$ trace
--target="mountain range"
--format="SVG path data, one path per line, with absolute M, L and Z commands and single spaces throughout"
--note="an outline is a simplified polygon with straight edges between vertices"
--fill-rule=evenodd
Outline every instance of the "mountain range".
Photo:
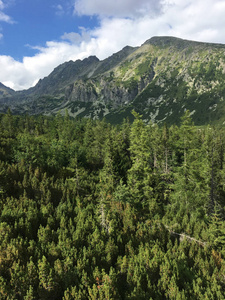
M 71 117 L 90 117 L 96 119 L 100 119 L 104 117 L 112 123 L 120 123 L 126 116 L 132 120 L 132 113 L 133 109 L 142 115 L 144 120 L 160 124 L 166 123 L 171 124 L 178 123 L 185 110 L 189 110 L 196 125 L 215 124 L 220 125 L 225 124 L 225 45 L 191 41 L 170 37 L 152 37 L 139 47 L 131 47 L 127 46 L 120 51 L 101 61 L 95 56 L 91 56 L 83 60 L 65 62 L 54 69 L 50 75 L 42 79 L 32 88 L 22 91 L 15 91 L 0 83 L 0 112 L 6 112 L 9 107 L 14 114 L 39 114 L 50 115 L 59 113 L 63 114 L 67 111 Z

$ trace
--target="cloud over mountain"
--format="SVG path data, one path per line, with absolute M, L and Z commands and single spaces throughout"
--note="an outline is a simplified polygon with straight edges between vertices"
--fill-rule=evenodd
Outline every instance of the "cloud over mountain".
M 225 43 L 224 29 L 225 27 L 225 2 L 221 0 L 167 0 L 163 1 L 151 0 L 122 0 L 107 1 L 103 0 L 76 0 L 72 12 L 75 18 L 85 15 L 90 17 L 97 16 L 99 21 L 98 26 L 93 28 L 87 27 L 81 27 L 79 32 L 70 30 L 58 35 L 58 40 L 46 41 L 45 46 L 39 47 L 34 47 L 37 53 L 29 57 L 24 57 L 21 63 L 11 57 L 5 56 L 0 56 L 0 68 L 2 71 L 0 75 L 0 81 L 9 86 L 17 90 L 27 88 L 35 84 L 39 78 L 46 76 L 58 65 L 68 60 L 74 60 L 92 55 L 96 55 L 99 59 L 103 59 L 127 45 L 136 46 L 140 45 L 147 39 L 153 36 L 167 35 L 179 37 L 192 40 Z M 3 13 L 4 3 L 0 0 L 0 21 L 12 22 L 13 19 Z M 57 3 L 58 7 L 63 9 L 62 4 Z

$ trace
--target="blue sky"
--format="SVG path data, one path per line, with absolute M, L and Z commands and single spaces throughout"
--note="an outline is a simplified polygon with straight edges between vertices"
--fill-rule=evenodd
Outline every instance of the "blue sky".
M 11 16 L 11 22 L 3 22 L 1 25 L 1 31 L 5 37 L 0 40 L 0 55 L 9 55 L 17 60 L 22 61 L 23 57 L 33 55 L 39 50 L 34 47 L 44 47 L 47 41 L 57 41 L 67 32 L 81 32 L 80 27 L 87 27 L 92 28 L 98 26 L 98 19 L 95 17 L 83 16 L 74 14 L 74 7 L 71 2 L 50 0 L 15 0 L 6 6 L 5 13 L 9 16 Z M 5 1 L 6 4 L 9 1 Z
M 39 79 L 45 77 L 58 65 L 69 60 L 83 59 L 91 55 L 95 55 L 102 60 L 127 45 L 138 46 L 153 36 L 168 35 L 193 40 L 208 42 L 225 43 L 225 0 L 110 0 L 0 0 L 0 82 L 16 90 L 28 88 L 36 84 Z

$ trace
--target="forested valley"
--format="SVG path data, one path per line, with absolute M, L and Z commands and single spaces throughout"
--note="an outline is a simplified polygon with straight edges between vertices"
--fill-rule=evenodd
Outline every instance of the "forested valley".
M 117 299 L 225 299 L 225 150 L 225 129 L 211 126 L 195 127 L 187 110 L 178 125 L 160 127 L 154 124 L 145 124 L 140 115 L 133 112 L 135 119 L 131 125 L 127 119 L 120 125 L 111 125 L 104 120 L 78 119 L 70 119 L 68 115 L 51 117 L 43 116 L 14 116 L 9 112 L 0 116 L 0 299 L 64 299 Z

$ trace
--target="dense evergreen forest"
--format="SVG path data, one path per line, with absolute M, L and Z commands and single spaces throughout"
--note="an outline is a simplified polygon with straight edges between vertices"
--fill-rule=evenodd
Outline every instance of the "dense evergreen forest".
M 73 120 L 66 116 L 47 117 L 41 116 L 14 116 L 9 113 L 0 115 L 0 299 L 64 299 L 117 299 L 225 299 L 225 209 L 225 128 L 202 127 L 194 127 L 188 110 L 184 115 L 179 126 L 163 127 L 145 123 L 139 115 L 133 112 L 135 119 L 132 124 L 125 120 L 122 125 L 113 126 L 103 120 L 97 121 L 89 119 Z

